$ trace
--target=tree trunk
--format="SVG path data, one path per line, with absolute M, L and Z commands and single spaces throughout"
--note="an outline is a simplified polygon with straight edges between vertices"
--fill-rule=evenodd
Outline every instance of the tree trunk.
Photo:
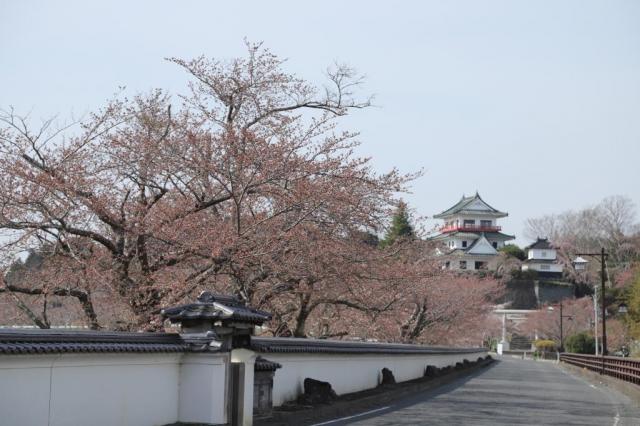
M 311 312 L 309 308 L 310 297 L 311 297 L 309 293 L 304 293 L 300 295 L 300 306 L 295 321 L 295 325 L 293 333 L 293 337 L 306 337 L 305 329 L 306 327 L 306 322 Z

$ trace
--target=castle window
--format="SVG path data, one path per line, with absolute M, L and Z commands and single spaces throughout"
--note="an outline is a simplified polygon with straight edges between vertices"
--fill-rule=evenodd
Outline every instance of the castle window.
M 463 260 L 461 262 L 460 260 L 459 267 L 461 269 L 467 269 L 467 261 Z
M 492 241 L 492 245 L 496 250 L 498 247 L 498 242 L 494 241 L 493 243 Z
M 543 270 L 550 270 L 550 266 L 549 265 L 543 264 L 544 265 L 540 265 L 540 269 Z
M 462 241 L 462 247 L 465 248 L 467 247 L 467 241 Z
M 475 264 L 475 269 L 478 270 L 486 270 L 487 268 L 487 262 L 480 261 L 476 261 Z
M 481 226 L 484 227 L 491 227 L 492 225 L 492 224 L 491 220 L 481 220 Z

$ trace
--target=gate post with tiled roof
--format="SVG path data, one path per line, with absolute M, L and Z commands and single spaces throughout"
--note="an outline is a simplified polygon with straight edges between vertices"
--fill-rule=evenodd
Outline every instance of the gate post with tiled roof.
M 198 298 L 196 302 L 162 310 L 161 315 L 174 323 L 179 323 L 181 327 L 181 335 L 184 340 L 219 346 L 220 350 L 230 352 L 230 362 L 227 369 L 226 396 L 227 403 L 226 410 L 227 421 L 233 425 L 251 426 L 253 418 L 254 373 L 256 354 L 249 349 L 254 328 L 271 319 L 270 313 L 248 307 L 240 300 L 232 296 L 215 295 L 209 292 L 203 292 Z M 206 395 L 195 395 L 191 393 L 181 400 L 180 407 L 185 407 L 184 414 L 180 416 L 180 421 L 206 423 L 207 412 Z M 204 396 L 204 405 L 199 411 L 194 405 L 194 398 L 201 401 Z M 191 378 L 197 381 L 199 376 L 207 374 L 206 366 L 201 366 L 201 375 L 196 374 Z

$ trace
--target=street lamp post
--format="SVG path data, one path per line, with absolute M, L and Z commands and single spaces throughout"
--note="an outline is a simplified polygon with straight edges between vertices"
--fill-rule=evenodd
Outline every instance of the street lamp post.
M 560 311 L 560 343 L 559 352 L 564 352 L 564 342 L 563 323 L 563 319 L 566 318 L 570 320 L 572 319 L 572 315 L 564 315 L 563 312 L 563 306 L 562 302 L 559 303 Z M 554 307 L 549 307 L 548 310 L 552 311 Z

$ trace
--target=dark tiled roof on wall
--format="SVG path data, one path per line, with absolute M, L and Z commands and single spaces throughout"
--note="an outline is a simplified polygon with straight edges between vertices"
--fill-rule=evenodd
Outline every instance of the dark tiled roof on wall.
M 264 358 L 260 356 L 259 355 L 256 359 L 254 367 L 254 371 L 274 371 L 282 367 L 282 365 L 276 362 L 271 361 Z
M 188 352 L 192 347 L 184 342 L 178 334 L 168 333 L 137 333 L 113 332 L 79 331 L 39 330 L 0 330 L 0 354 L 41 354 L 52 353 L 127 352 L 150 353 Z
M 253 337 L 251 343 L 251 349 L 257 352 L 266 353 L 315 353 L 338 354 L 438 354 L 461 353 L 475 353 L 485 351 L 485 348 L 450 348 L 430 346 L 401 344 L 375 343 L 352 341 L 343 341 L 297 338 L 273 338 Z
M 197 302 L 169 308 L 162 309 L 161 314 L 164 318 L 168 318 L 172 322 L 179 322 L 199 320 L 206 320 L 217 321 L 215 320 L 245 322 L 251 324 L 260 325 L 271 319 L 271 315 L 267 312 L 248 307 L 238 299 L 232 296 L 216 295 L 209 292 L 203 292 L 198 298 Z

